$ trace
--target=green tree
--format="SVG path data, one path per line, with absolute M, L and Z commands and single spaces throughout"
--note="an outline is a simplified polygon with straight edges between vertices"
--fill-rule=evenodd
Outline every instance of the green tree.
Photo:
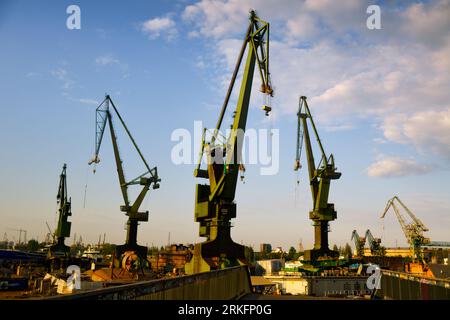
M 333 247 L 333 251 L 339 252 L 339 249 L 337 245 L 335 244 Z
M 32 239 L 28 241 L 28 245 L 27 247 L 28 251 L 32 252 L 36 252 L 39 248 L 39 244 L 37 240 Z
M 103 246 L 102 244 L 101 250 L 100 250 L 102 254 L 106 255 L 111 254 L 115 251 L 116 245 L 107 243 L 106 242 Z
M 253 263 L 255 260 L 255 256 L 253 248 L 249 246 L 245 246 L 245 257 L 248 262 Z
M 288 252 L 287 259 L 288 260 L 294 260 L 296 256 L 296 252 L 295 248 L 291 246 Z
M 344 249 L 344 256 L 348 259 L 352 258 L 352 251 L 351 247 L 347 242 Z

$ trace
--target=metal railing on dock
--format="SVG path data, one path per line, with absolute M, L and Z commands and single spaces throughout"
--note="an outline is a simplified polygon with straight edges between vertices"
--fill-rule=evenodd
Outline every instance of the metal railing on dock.
M 239 266 L 230 268 L 218 270 L 180 277 L 145 281 L 129 284 L 64 295 L 42 298 L 46 300 L 227 300 L 238 299 L 247 294 L 251 293 L 251 284 L 249 271 L 246 266 Z
M 432 278 L 401 272 L 386 270 L 382 270 L 381 285 L 381 292 L 384 298 L 388 299 L 405 300 L 442 300 L 440 299 L 449 300 L 450 298 L 450 280 L 444 279 Z

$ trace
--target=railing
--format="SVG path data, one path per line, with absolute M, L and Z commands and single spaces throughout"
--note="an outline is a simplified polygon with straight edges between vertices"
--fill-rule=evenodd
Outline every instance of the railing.
M 50 300 L 227 300 L 238 299 L 247 294 L 251 293 L 251 282 L 249 272 L 247 266 L 239 266 L 230 268 L 191 275 L 173 278 L 145 281 L 129 284 L 83 292 L 65 295 L 43 298 L 41 299 Z
M 409 300 L 426 300 L 443 299 L 450 300 L 450 280 L 433 278 L 418 276 L 406 273 L 386 270 L 382 270 L 381 285 L 381 292 L 384 298 L 388 299 Z

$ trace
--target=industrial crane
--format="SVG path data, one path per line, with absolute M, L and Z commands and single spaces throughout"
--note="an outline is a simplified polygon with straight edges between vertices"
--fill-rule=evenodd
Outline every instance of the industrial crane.
M 137 263 L 141 265 L 147 261 L 147 247 L 138 245 L 137 242 L 137 232 L 139 222 L 144 222 L 148 221 L 149 211 L 140 212 L 139 209 L 150 187 L 158 190 L 161 179 L 158 177 L 157 168 L 150 168 L 113 102 L 108 94 L 96 110 L 96 134 L 95 153 L 93 159 L 89 161 L 89 164 L 96 164 L 100 162 L 99 153 L 106 125 L 108 122 L 113 148 L 121 192 L 123 197 L 124 205 L 120 206 L 120 210 L 128 216 L 126 241 L 124 245 L 120 245 L 116 247 L 116 257 L 120 258 L 122 257 L 137 256 L 139 260 Z M 112 119 L 112 114 L 110 106 L 115 114 L 116 114 L 144 165 L 147 170 L 143 173 L 130 181 L 126 181 L 124 172 L 123 163 L 119 151 L 117 139 Z M 133 203 L 131 203 L 128 194 L 128 187 L 134 185 L 141 185 L 142 189 Z M 126 252 L 136 252 L 135 256 L 130 254 L 125 255 Z
M 49 232 L 46 234 L 45 241 L 48 244 L 53 244 L 55 241 L 55 237 L 54 233 L 51 229 L 47 221 L 46 224 L 46 225 Z
M 329 191 L 331 180 L 340 179 L 341 173 L 336 171 L 333 154 L 327 157 L 320 139 L 309 108 L 305 96 L 301 96 L 299 102 L 297 137 L 296 157 L 294 169 L 296 172 L 302 167 L 300 163 L 303 141 L 305 143 L 310 185 L 313 203 L 313 209 L 309 214 L 309 218 L 313 220 L 314 232 L 314 248 L 311 250 L 306 250 L 304 257 L 306 261 L 310 261 L 313 264 L 320 260 L 332 259 L 338 257 L 338 252 L 329 249 L 328 235 L 329 229 L 329 221 L 335 220 L 337 216 L 333 203 L 328 203 Z M 320 163 L 316 166 L 313 153 L 307 121 L 309 120 L 321 152 Z
M 353 229 L 351 240 L 353 240 L 355 244 L 356 255 L 359 257 L 363 257 L 364 255 L 364 247 L 366 242 L 366 238 L 364 237 L 360 237 L 355 229 L 354 231 Z
M 423 261 L 423 255 L 422 246 L 430 242 L 430 239 L 425 237 L 423 233 L 429 230 L 411 211 L 398 197 L 399 196 L 395 196 L 389 200 L 381 217 L 384 218 L 389 209 L 392 207 L 401 226 L 401 227 L 410 246 L 413 260 L 421 262 Z M 400 212 L 396 202 L 401 205 L 406 212 L 413 221 L 408 224 L 405 219 Z
M 22 229 L 6 228 L 10 230 L 19 232 L 19 236 L 17 244 L 20 245 L 22 244 L 22 233 L 24 233 L 24 241 L 23 243 L 27 244 L 27 231 Z
M 377 238 L 373 237 L 372 233 L 371 233 L 370 229 L 367 229 L 365 236 L 369 244 L 371 252 L 372 255 L 376 256 L 380 256 L 384 254 L 384 250 L 385 248 L 381 246 L 381 238 Z
M 270 78 L 269 67 L 269 24 L 258 17 L 255 12 L 251 10 L 249 19 L 250 21 L 221 111 L 217 124 L 210 140 L 206 142 L 206 129 L 203 133 L 198 165 L 194 172 L 195 177 L 209 180 L 209 184 L 196 184 L 195 205 L 195 221 L 200 223 L 199 232 L 200 237 L 206 237 L 206 241 L 195 245 L 192 258 L 185 267 L 186 273 L 191 274 L 234 265 L 245 264 L 245 247 L 234 242 L 231 238 L 231 219 L 236 217 L 236 205 L 234 201 L 239 170 L 243 170 L 241 158 L 243 135 L 246 125 L 255 66 L 257 66 L 261 80 L 261 92 L 266 95 L 268 101 L 273 94 Z M 241 64 L 246 50 L 247 56 L 241 84 L 239 96 L 233 118 L 230 135 L 220 142 L 218 135 Z M 205 154 L 207 161 L 207 169 L 201 169 L 202 159 Z M 267 116 L 271 110 L 271 107 L 266 104 L 263 108 Z
M 70 252 L 70 248 L 66 246 L 64 242 L 66 237 L 70 237 L 71 224 L 72 223 L 68 221 L 68 217 L 72 215 L 71 208 L 71 200 L 67 194 L 67 175 L 66 173 L 67 165 L 64 163 L 62 171 L 60 175 L 60 179 L 57 196 L 57 203 L 59 204 L 58 213 L 58 224 L 56 229 L 53 235 L 53 243 L 49 250 L 49 256 L 52 257 L 58 254 L 62 254 L 68 256 Z

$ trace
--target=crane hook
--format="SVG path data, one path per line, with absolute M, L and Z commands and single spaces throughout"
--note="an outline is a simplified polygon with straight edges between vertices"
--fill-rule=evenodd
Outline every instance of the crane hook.
M 245 176 L 245 166 L 242 164 L 239 165 L 239 170 L 241 174 L 240 177 L 241 181 L 245 184 L 245 180 L 244 182 Z

